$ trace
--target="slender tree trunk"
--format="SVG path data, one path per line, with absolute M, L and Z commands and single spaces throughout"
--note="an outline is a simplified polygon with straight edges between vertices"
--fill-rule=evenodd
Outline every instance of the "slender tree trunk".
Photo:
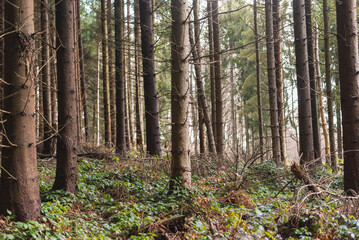
M 97 136 L 96 145 L 99 146 L 100 144 L 101 129 L 100 128 L 100 63 L 101 65 L 100 56 L 100 43 L 97 47 L 98 66 L 97 67 L 97 86 L 96 91 L 97 89 L 96 100 L 96 116 L 97 114 L 96 121 L 97 119 L 96 136 Z
M 207 0 L 207 11 L 209 16 L 208 17 L 208 35 L 209 49 L 209 53 L 210 57 L 209 58 L 209 67 L 210 67 L 209 71 L 209 75 L 211 87 L 211 113 L 213 133 L 215 141 L 216 141 L 217 137 L 217 133 L 216 126 L 217 128 L 216 119 L 216 101 L 215 88 L 214 59 L 214 55 L 213 34 L 213 21 L 212 4 L 212 0 Z
M 200 41 L 199 37 L 200 31 L 199 26 L 195 26 L 195 33 L 196 41 L 193 40 L 193 35 L 192 30 L 190 25 L 189 30 L 189 39 L 191 46 L 192 51 L 192 55 L 194 59 L 195 65 L 196 80 L 196 84 L 197 92 L 202 112 L 203 112 L 204 120 L 207 130 L 207 136 L 209 144 L 209 151 L 212 153 L 216 153 L 216 148 L 213 134 L 212 125 L 210 121 L 210 116 L 208 110 L 207 104 L 206 102 L 204 89 L 202 81 L 200 54 Z M 197 7 L 194 7 L 195 24 L 198 24 L 198 14 Z M 197 6 L 197 0 L 194 0 L 194 6 Z
M 77 17 L 78 15 L 77 24 L 78 34 L 79 54 L 79 60 L 80 74 L 81 94 L 82 100 L 81 98 L 82 104 L 82 109 L 84 117 L 85 141 L 89 141 L 89 120 L 87 104 L 87 88 L 85 71 L 84 64 L 84 53 L 83 49 L 82 32 L 81 24 L 80 9 L 80 2 L 81 1 L 77 0 Z
M 359 90 L 358 80 L 359 82 L 358 67 L 359 63 L 358 46 L 357 21 L 356 2 L 355 0 L 350 0 L 342 1 L 336 0 L 337 20 L 338 42 L 339 64 L 339 71 L 341 98 L 343 134 L 344 160 L 344 189 L 347 194 L 352 195 L 357 195 L 350 191 L 359 192 L 359 107 L 359 100 L 358 96 Z
M 338 171 L 337 170 L 336 148 L 335 143 L 335 135 L 333 111 L 333 105 L 332 88 L 330 68 L 330 49 L 329 44 L 330 46 L 329 33 L 330 35 L 329 28 L 329 16 L 328 14 L 329 10 L 327 0 L 323 0 L 323 5 L 324 27 L 324 39 L 325 61 L 325 77 L 326 85 L 327 103 L 328 111 L 327 109 L 328 117 L 329 134 L 330 148 L 330 152 L 331 166 L 334 172 Z
M 281 154 L 279 128 L 278 114 L 277 97 L 276 79 L 275 62 L 274 48 L 273 27 L 273 15 L 272 0 L 265 0 L 266 24 L 266 28 L 267 62 L 268 82 L 269 94 L 270 116 L 271 128 L 272 144 L 273 158 L 277 165 L 281 162 Z
M 264 160 L 264 152 L 263 131 L 263 125 L 262 110 L 261 91 L 260 70 L 260 64 L 259 43 L 258 34 L 257 13 L 257 0 L 254 0 L 254 9 L 253 7 L 254 15 L 254 27 L 255 41 L 256 61 L 256 75 L 257 95 L 257 101 L 258 119 L 259 125 L 258 123 L 259 133 L 259 152 L 262 163 Z
M 129 117 L 128 121 L 129 129 L 129 133 L 130 145 L 132 146 L 134 145 L 133 126 L 133 92 L 132 78 L 131 74 L 133 70 L 132 68 L 131 61 L 131 55 L 132 57 L 131 50 L 131 26 L 130 24 L 131 20 L 130 3 L 131 5 L 130 0 L 127 0 L 127 73 L 128 71 L 127 76 L 128 92 L 127 90 L 128 96 L 128 113 Z
M 106 5 L 106 0 L 101 0 L 101 20 L 102 42 L 102 58 L 103 62 L 102 66 L 103 68 L 102 72 L 103 80 L 103 88 L 104 110 L 105 133 L 105 142 L 108 146 L 111 142 L 111 118 L 110 99 L 109 78 L 109 74 L 108 41 L 107 15 L 106 12 L 107 8 Z
M 109 76 L 110 98 L 110 108 L 111 114 L 110 112 L 111 120 L 111 134 L 112 142 L 115 143 L 116 141 L 116 97 L 114 71 L 114 60 L 113 53 L 114 45 L 114 41 L 112 33 L 113 24 L 112 23 L 113 14 L 112 11 L 112 5 L 111 0 L 107 0 L 107 18 L 108 40 L 108 56 L 109 62 L 108 60 L 109 68 Z
M 4 23 L 5 17 L 5 0 L 0 0 L 0 33 L 1 35 L 4 34 L 5 28 L 5 21 Z M 4 79 L 4 47 L 5 47 L 4 42 L 4 38 L 0 38 L 0 78 L 3 79 Z M 4 92 L 3 83 L 0 83 L 0 108 L 3 109 L 4 109 L 3 100 L 4 102 Z M 1 133 L 0 140 L 1 143 L 3 138 L 2 134 Z M 4 129 L 0 128 L 0 132 L 2 132 L 2 130 Z M 1 117 L 2 113 L 0 113 L 0 118 Z
M 321 78 L 320 63 L 319 57 L 318 40 L 318 36 L 317 25 L 316 27 L 315 36 L 315 40 L 314 57 L 315 61 L 316 75 L 318 90 L 319 108 L 320 112 L 321 122 L 324 140 L 325 146 L 325 154 L 327 159 L 330 155 L 330 149 L 328 132 L 327 130 L 325 118 L 325 114 L 323 101 L 322 84 Z
M 278 113 L 279 127 L 280 140 L 281 156 L 281 161 L 284 163 L 286 155 L 285 138 L 285 122 L 284 107 L 283 84 L 282 62 L 281 51 L 282 53 L 281 34 L 281 23 L 280 4 L 280 0 L 273 0 L 273 22 L 274 44 L 275 66 L 276 76 L 277 98 Z
M 8 84 L 4 85 L 5 89 L 4 111 L 11 113 L 3 116 L 6 120 L 4 124 L 4 133 L 6 133 L 3 144 L 8 146 L 2 150 L 0 194 L 0 214 L 7 215 L 9 210 L 13 212 L 19 221 L 34 220 L 40 217 L 40 198 L 38 182 L 36 152 L 35 111 L 35 58 L 34 1 L 24 0 L 8 0 L 5 4 L 5 28 L 7 33 L 4 38 L 5 42 L 5 80 Z
M 314 155 L 316 159 L 321 157 L 321 150 L 320 135 L 318 119 L 317 100 L 316 88 L 315 77 L 314 54 L 313 45 L 312 19 L 312 13 L 311 9 L 312 5 L 312 0 L 305 0 L 306 21 L 307 41 L 308 54 L 309 74 L 310 84 L 311 106 L 312 123 L 313 133 Z
M 335 102 L 336 104 L 337 130 L 337 135 L 338 153 L 338 158 L 341 159 L 343 158 L 343 152 L 342 139 L 342 135 L 341 114 L 340 95 L 340 91 L 339 87 L 340 85 L 339 78 L 336 78 L 336 82 L 337 90 L 336 98 Z
M 41 66 L 42 81 L 43 89 L 42 87 L 43 93 L 43 102 L 42 100 L 43 108 L 43 116 L 42 116 L 44 124 L 44 138 L 43 153 L 50 154 L 52 149 L 52 142 L 50 138 L 52 134 L 51 103 L 51 88 L 50 65 L 50 53 L 49 49 L 50 43 L 49 20 L 49 4 L 48 0 L 41 0 L 41 24 L 42 32 L 41 36 L 42 40 L 42 56 L 41 61 L 42 59 Z
M 53 15 L 52 13 L 51 24 L 51 41 L 52 39 L 51 46 L 51 69 L 50 67 L 51 75 L 51 104 L 52 126 L 53 130 L 57 131 L 57 125 L 58 127 L 57 120 L 57 89 L 58 91 L 57 84 L 57 76 L 56 55 L 56 31 L 55 27 L 56 23 L 55 15 L 55 11 L 54 7 L 51 8 Z M 52 154 L 56 153 L 57 142 L 57 138 L 53 136 L 52 141 Z
M 223 120 L 223 116 L 222 95 L 222 90 L 221 67 L 221 61 L 220 54 L 221 50 L 220 45 L 219 20 L 218 13 L 218 0 L 212 0 L 213 35 L 214 62 L 214 70 L 215 84 L 216 106 L 216 143 L 217 153 L 222 156 L 224 151 Z
M 124 90 L 125 84 L 125 78 L 123 70 L 124 63 L 123 42 L 123 37 L 124 33 L 121 24 L 123 23 L 122 14 L 124 6 L 123 4 L 123 0 L 115 0 L 115 40 L 116 46 L 115 50 L 116 60 L 116 152 L 122 154 L 120 155 L 125 155 L 127 151 L 126 139 L 125 110 L 125 94 Z
M 189 83 L 188 75 L 189 65 L 188 58 L 189 54 L 188 23 L 187 19 L 188 13 L 186 0 L 172 0 L 171 3 L 172 23 L 171 40 L 171 58 L 172 62 L 171 77 L 172 81 L 171 98 L 172 137 L 172 165 L 171 174 L 170 191 L 174 189 L 175 180 L 180 180 L 180 185 L 184 187 L 189 187 L 191 183 L 191 169 L 189 155 L 189 136 L 188 125 Z
M 140 78 L 141 74 L 140 72 L 141 66 L 140 68 L 141 63 L 140 58 L 140 47 L 141 42 L 140 37 L 141 39 L 140 32 L 140 19 L 139 4 L 139 0 L 135 0 L 134 5 L 135 24 L 134 28 L 135 48 L 135 106 L 136 118 L 135 116 L 136 122 L 136 141 L 137 149 L 143 150 L 143 141 L 141 117 L 141 108 L 140 87 Z
M 74 8 L 73 0 L 56 0 L 56 27 L 59 38 L 58 44 L 60 46 L 57 52 L 57 79 L 59 79 L 58 84 L 58 105 L 59 137 L 57 143 L 57 163 L 55 183 L 54 184 L 53 189 L 63 189 L 69 192 L 75 192 L 77 187 L 77 138 L 76 134 L 77 132 L 76 117 L 77 113 L 76 108 L 76 87 L 74 57 L 74 33 L 73 28 L 74 24 L 74 20 L 73 16 Z
M 314 156 L 313 131 L 312 125 L 311 108 L 309 77 L 308 55 L 307 46 L 306 18 L 305 11 L 305 4 L 304 0 L 293 1 L 294 29 L 296 61 L 297 83 L 298 98 L 299 124 L 299 131 L 300 153 L 301 157 L 300 161 L 302 165 L 303 164 L 313 160 Z
M 145 104 L 146 128 L 147 151 L 151 155 L 156 155 L 161 156 L 160 135 L 158 113 L 159 115 L 158 106 L 158 93 L 156 87 L 156 80 L 154 58 L 153 26 L 152 19 L 152 13 L 151 0 L 140 0 L 139 4 L 140 8 L 141 36 L 142 51 L 143 61 L 143 69 Z
M 233 90 L 231 92 L 231 112 L 232 132 L 232 150 L 235 157 L 237 158 L 239 153 L 238 154 L 238 150 L 237 123 L 237 114 L 235 100 L 235 96 L 236 92 Z M 236 85 L 234 81 L 234 69 L 233 62 L 234 61 L 230 60 L 230 83 L 232 90 L 233 88 L 234 90 Z M 230 43 L 230 48 L 233 48 L 233 43 Z

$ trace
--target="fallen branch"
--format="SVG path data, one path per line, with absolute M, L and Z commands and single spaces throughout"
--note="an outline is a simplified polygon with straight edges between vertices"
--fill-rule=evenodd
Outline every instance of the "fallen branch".
M 294 162 L 291 166 L 291 171 L 295 176 L 297 178 L 303 182 L 304 184 L 308 185 L 308 189 L 313 192 L 318 193 L 322 192 L 322 190 L 315 184 L 313 182 L 308 175 L 298 164 Z

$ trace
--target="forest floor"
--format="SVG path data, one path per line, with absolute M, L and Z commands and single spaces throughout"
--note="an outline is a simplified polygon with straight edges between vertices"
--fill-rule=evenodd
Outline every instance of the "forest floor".
M 39 177 L 42 205 L 42 217 L 39 222 L 33 221 L 24 223 L 15 221 L 13 215 L 0 218 L 0 239 L 359 239 L 359 225 L 358 214 L 359 202 L 357 198 L 345 198 L 342 194 L 342 173 L 333 174 L 328 166 L 323 166 L 313 179 L 321 188 L 322 192 L 318 194 L 311 193 L 287 168 L 277 168 L 273 162 L 258 163 L 223 160 L 207 157 L 192 157 L 193 174 L 191 190 L 178 189 L 168 196 L 168 172 L 170 163 L 168 159 L 140 157 L 134 152 L 126 159 L 101 160 L 79 157 L 78 192 L 74 194 L 58 191 L 50 191 L 55 175 L 55 159 L 39 160 Z

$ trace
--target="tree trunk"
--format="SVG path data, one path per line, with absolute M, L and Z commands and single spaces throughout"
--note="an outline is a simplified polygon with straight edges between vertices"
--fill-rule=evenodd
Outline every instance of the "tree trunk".
M 211 89 L 211 94 L 210 92 L 211 98 L 211 113 L 213 133 L 215 141 L 216 141 L 217 137 L 217 133 L 216 126 L 217 128 L 216 119 L 216 98 L 215 91 L 214 62 L 214 58 L 213 37 L 213 21 L 212 4 L 212 0 L 207 0 L 208 25 L 208 33 L 209 53 L 210 57 L 209 58 L 209 73 Z
M 324 41 L 325 59 L 325 75 L 326 87 L 328 114 L 329 135 L 330 147 L 330 152 L 331 166 L 334 172 L 338 171 L 337 170 L 336 148 L 335 143 L 335 135 L 333 111 L 333 107 L 332 86 L 331 82 L 330 63 L 330 41 L 329 36 L 330 32 L 329 27 L 329 18 L 328 14 L 329 10 L 327 0 L 323 0 L 323 5 L 324 27 L 324 37 L 325 43 Z
M 210 118 L 206 101 L 204 89 L 202 81 L 202 75 L 200 55 L 201 50 L 200 49 L 200 41 L 199 37 L 200 32 L 198 18 L 198 11 L 196 6 L 198 5 L 197 0 L 194 0 L 193 5 L 194 3 L 195 29 L 195 42 L 193 39 L 193 35 L 191 25 L 189 28 L 189 38 L 191 46 L 192 51 L 192 55 L 194 59 L 195 66 L 196 80 L 196 85 L 198 97 L 203 115 L 205 124 L 207 129 L 207 135 L 209 146 L 209 151 L 212 153 L 216 153 L 216 148 L 213 134 L 212 125 L 210 121 Z
M 263 123 L 262 110 L 261 91 L 260 70 L 260 64 L 259 43 L 258 34 L 257 13 L 257 0 L 254 0 L 254 9 L 253 7 L 254 15 L 254 27 L 255 41 L 256 61 L 256 75 L 257 95 L 257 101 L 258 119 L 259 125 L 258 123 L 259 133 L 259 151 L 261 162 L 265 161 L 264 160 L 264 152 L 263 131 Z
M 136 115 L 135 119 L 136 125 L 136 141 L 137 149 L 142 150 L 143 150 L 143 141 L 141 117 L 141 108 L 140 87 L 140 78 L 141 74 L 140 68 L 141 70 L 140 51 L 141 42 L 140 37 L 141 39 L 140 32 L 140 19 L 139 4 L 139 0 L 135 0 L 134 5 L 135 24 L 134 28 L 135 48 L 135 109 Z
M 55 14 L 55 10 L 53 6 L 52 10 L 53 14 L 52 13 L 51 23 L 52 21 L 51 28 L 51 53 L 52 57 L 51 62 L 51 69 L 50 67 L 51 75 L 51 104 L 52 126 L 53 130 L 57 131 L 58 127 L 57 120 L 58 116 L 57 115 L 57 93 L 58 89 L 57 84 L 57 76 L 56 55 L 56 36 L 57 38 L 55 26 L 56 24 Z M 56 153 L 57 142 L 57 138 L 53 136 L 52 141 L 52 154 Z
M 1 166 L 0 201 L 0 214 L 7 215 L 8 210 L 12 211 L 20 221 L 30 220 L 34 220 L 40 217 L 40 198 L 38 182 L 36 152 L 35 111 L 35 58 L 34 1 L 24 0 L 8 0 L 5 4 L 5 28 L 7 33 L 4 38 L 5 42 L 5 80 L 8 84 L 4 85 L 5 100 L 4 101 L 4 110 L 10 114 L 3 116 L 7 119 L 4 124 L 4 131 L 6 134 L 3 144 L 9 147 L 3 148 Z
M 317 98 L 316 90 L 315 75 L 314 56 L 313 43 L 312 20 L 312 14 L 311 10 L 312 4 L 312 0 L 305 0 L 306 22 L 307 42 L 308 54 L 309 74 L 310 84 L 311 106 L 312 123 L 313 133 L 314 155 L 315 158 L 321 158 L 321 151 L 320 134 L 318 121 Z
M 97 122 L 96 133 L 97 138 L 96 139 L 96 145 L 99 146 L 100 144 L 100 138 L 101 134 L 100 125 L 100 62 L 101 64 L 100 55 L 100 45 L 98 45 L 97 48 L 97 69 L 97 76 L 96 101 L 96 118 Z
M 58 82 L 58 113 L 59 135 L 57 143 L 57 159 L 56 176 L 53 188 L 54 190 L 61 189 L 70 192 L 75 192 L 77 188 L 77 131 L 76 114 L 77 116 L 76 105 L 76 89 L 74 55 L 74 33 L 73 29 L 74 25 L 74 20 L 73 16 L 74 8 L 73 0 L 56 0 L 56 27 L 59 39 L 58 40 L 59 48 L 57 52 L 57 79 L 61 79 Z
M 220 43 L 219 23 L 218 10 L 218 0 L 212 0 L 212 7 L 213 29 L 213 39 L 214 61 L 214 69 L 215 85 L 216 107 L 216 143 L 217 153 L 222 156 L 224 150 L 223 121 L 223 117 L 222 94 L 222 88 L 221 69 L 221 65 L 220 50 L 221 52 Z
M 89 126 L 87 102 L 87 88 L 84 64 L 84 54 L 83 50 L 82 31 L 81 25 L 80 8 L 80 1 L 78 0 L 77 3 L 77 17 L 78 15 L 77 23 L 78 35 L 79 59 L 80 75 L 81 93 L 82 109 L 84 117 L 85 140 L 86 142 L 89 141 Z
M 351 191 L 359 192 L 359 107 L 359 98 L 357 97 L 359 93 L 359 87 L 358 83 L 359 79 L 358 70 L 359 61 L 358 48 L 357 19 L 356 4 L 356 0 L 350 0 L 342 1 L 336 0 L 337 18 L 338 43 L 339 63 L 339 71 L 341 98 L 342 114 L 343 136 L 344 160 L 344 189 L 347 194 L 352 195 L 356 195 Z
M 103 83 L 103 89 L 104 111 L 105 133 L 105 141 L 106 145 L 110 145 L 112 139 L 111 134 L 111 120 L 110 97 L 109 77 L 109 73 L 108 42 L 108 37 L 107 18 L 107 14 L 106 0 L 101 0 L 101 20 L 102 42 L 102 63 L 103 71 L 102 69 Z
M 44 142 L 42 152 L 46 154 L 50 154 L 52 150 L 52 143 L 51 139 L 52 134 L 51 103 L 51 89 L 50 66 L 50 56 L 49 47 L 50 43 L 49 20 L 49 14 L 48 16 L 49 8 L 49 4 L 48 0 L 42 0 L 41 3 L 41 26 L 42 32 L 41 36 L 42 40 L 42 49 L 41 68 L 42 82 L 39 84 L 42 84 L 43 96 L 43 100 L 41 104 L 43 104 L 43 116 L 42 116 L 44 124 Z
M 339 78 L 336 78 L 336 81 L 337 91 L 335 103 L 336 103 L 336 108 L 337 126 L 337 135 L 338 153 L 338 158 L 341 159 L 343 158 L 343 154 L 342 137 L 342 132 L 341 119 L 341 115 L 340 96 L 340 91 L 339 87 L 340 85 Z
M 318 90 L 319 108 L 320 112 L 321 122 L 324 140 L 325 146 L 325 153 L 327 159 L 330 155 L 330 149 L 328 133 L 326 126 L 325 116 L 323 100 L 323 95 L 321 86 L 322 86 L 321 76 L 320 67 L 319 53 L 318 44 L 318 34 L 317 27 L 316 25 L 315 38 L 315 44 L 314 53 L 315 53 L 314 57 L 315 61 L 316 75 Z
M 266 24 L 266 34 L 267 56 L 267 64 L 268 80 L 269 96 L 270 114 L 271 130 L 272 142 L 273 160 L 279 165 L 281 158 L 281 153 L 279 129 L 278 113 L 277 96 L 276 80 L 275 61 L 274 49 L 273 26 L 273 15 L 272 0 L 265 0 Z
M 125 155 L 127 151 L 126 139 L 125 110 L 125 97 L 124 86 L 125 84 L 123 70 L 124 63 L 123 58 L 124 60 L 123 47 L 123 28 L 120 26 L 123 22 L 122 16 L 123 18 L 122 12 L 124 7 L 123 0 L 115 0 L 115 40 L 116 46 L 115 50 L 116 62 L 116 152 L 122 155 Z
M 140 8 L 141 37 L 142 52 L 143 60 L 143 70 L 144 86 L 145 106 L 146 128 L 146 132 L 147 150 L 150 155 L 156 155 L 161 156 L 160 135 L 158 113 L 159 115 L 158 106 L 158 93 L 156 87 L 156 77 L 155 72 L 154 53 L 153 30 L 151 0 L 140 0 L 139 4 Z
M 128 122 L 130 145 L 132 146 L 134 145 L 133 126 L 133 95 L 132 90 L 133 92 L 132 78 L 131 74 L 133 70 L 130 68 L 132 68 L 131 63 L 131 28 L 130 24 L 131 20 L 130 3 L 131 5 L 130 0 L 127 0 L 127 76 L 128 92 L 127 90 L 128 96 L 128 113 L 129 117 Z
M 191 169 L 189 155 L 189 141 L 188 120 L 189 94 L 189 82 L 188 75 L 189 67 L 188 58 L 189 54 L 188 25 L 187 19 L 188 13 L 186 0 L 172 0 L 171 3 L 172 23 L 171 40 L 171 58 L 172 62 L 171 77 L 172 81 L 171 94 L 171 107 L 172 129 L 172 158 L 170 190 L 174 190 L 176 180 L 180 181 L 180 185 L 184 187 L 189 187 L 191 184 Z
M 285 136 L 285 122 L 284 107 L 283 84 L 282 62 L 281 51 L 282 53 L 281 38 L 281 21 L 280 8 L 280 4 L 279 0 L 273 0 L 273 22 L 274 44 L 275 65 L 276 73 L 276 80 L 277 94 L 278 92 L 277 99 L 278 113 L 279 127 L 281 154 L 281 161 L 284 162 L 286 157 Z
M 312 127 L 311 106 L 309 79 L 308 53 L 307 48 L 306 18 L 305 11 L 305 5 L 304 0 L 293 1 L 294 29 L 296 63 L 297 81 L 299 121 L 299 133 L 300 153 L 301 157 L 300 162 L 302 164 L 307 163 L 314 159 L 313 131 Z
M 111 138 L 113 143 L 116 143 L 116 98 L 114 71 L 114 60 L 113 53 L 114 45 L 114 41 L 112 33 L 112 27 L 113 29 L 112 20 L 113 16 L 112 11 L 112 5 L 111 0 L 107 0 L 107 17 L 108 39 L 108 56 L 109 72 L 109 76 L 110 98 L 110 108 L 111 114 L 110 112 L 111 120 Z

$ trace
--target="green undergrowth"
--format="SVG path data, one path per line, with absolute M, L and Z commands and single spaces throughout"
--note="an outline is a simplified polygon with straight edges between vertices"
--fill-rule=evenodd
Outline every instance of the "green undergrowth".
M 155 167 L 150 168 L 144 163 L 138 167 L 131 165 L 131 161 L 123 162 L 119 160 L 112 162 L 90 159 L 82 159 L 79 163 L 78 192 L 74 194 L 61 191 L 50 191 L 54 179 L 55 171 L 54 161 L 39 161 L 39 178 L 42 204 L 41 206 L 42 216 L 39 221 L 17 222 L 10 211 L 9 216 L 0 218 L 0 239 L 359 239 L 359 222 L 356 217 L 359 205 L 357 199 L 344 198 L 341 194 L 342 185 L 341 174 L 333 174 L 326 165 L 313 177 L 323 190 L 320 196 L 312 193 L 292 176 L 287 168 L 279 168 L 272 162 L 268 161 L 246 167 L 242 164 L 225 170 L 210 170 L 203 176 L 193 175 L 191 189 L 187 190 L 176 188 L 172 194 L 168 194 L 169 175 Z

